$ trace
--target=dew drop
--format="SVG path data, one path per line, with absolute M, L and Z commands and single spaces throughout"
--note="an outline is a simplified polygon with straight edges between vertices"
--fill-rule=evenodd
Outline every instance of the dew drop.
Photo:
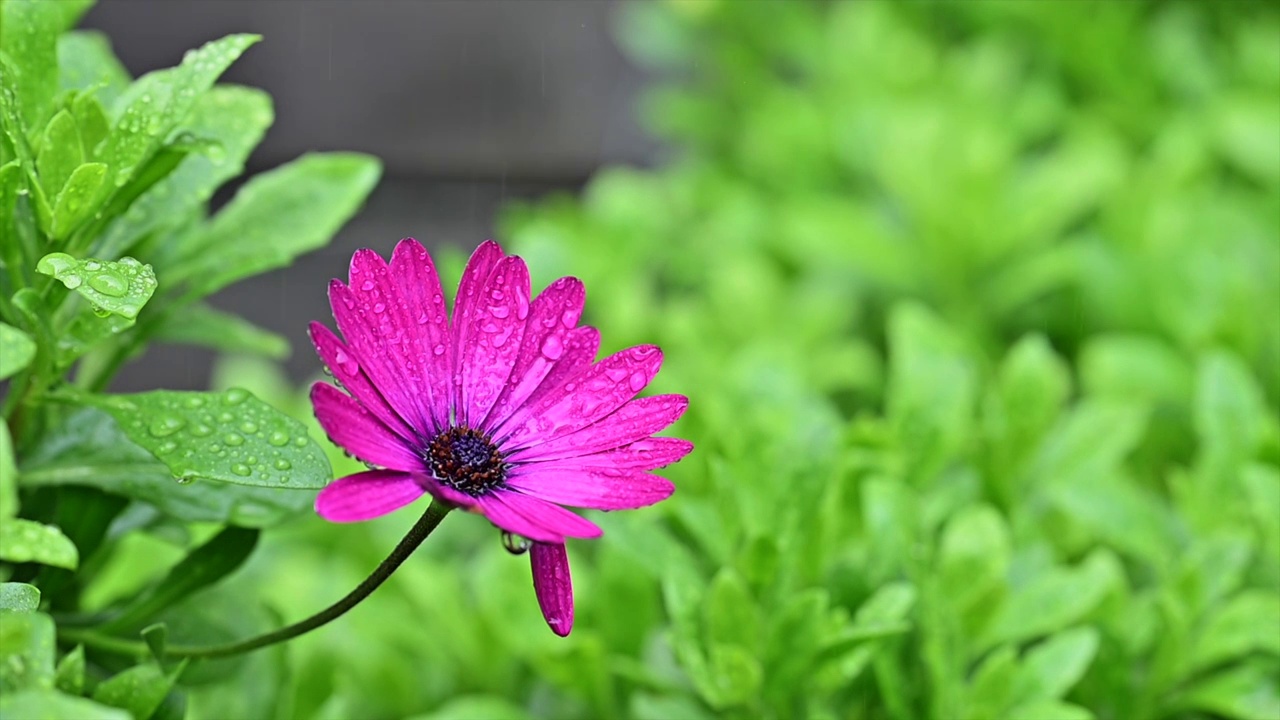
M 275 461 L 274 466 L 277 470 L 284 471 L 290 470 L 292 467 L 291 462 L 287 460 L 282 458 Z
M 259 426 L 255 423 L 251 421 L 245 421 L 240 426 L 241 431 L 247 434 L 254 434 L 258 432 Z
M 371 280 L 365 280 L 360 287 L 364 291 L 371 291 L 375 288 L 375 283 Z
M 521 555 L 527 552 L 533 543 L 530 540 L 524 537 L 504 531 L 501 534 L 502 543 L 505 549 L 510 553 L 514 555 Z
M 279 447 L 286 445 L 289 440 L 288 434 L 278 430 L 271 433 L 268 439 L 269 443 L 274 446 Z
M 508 306 L 495 306 L 491 308 L 491 313 L 495 318 L 504 319 L 508 317 L 510 312 Z
M 114 297 L 123 297 L 126 293 L 128 289 L 128 283 L 121 277 L 113 272 L 104 272 L 90 276 L 87 281 L 89 286 L 103 295 Z
M 177 445 L 172 441 L 166 441 L 157 447 L 157 452 L 164 454 L 172 453 L 177 449 Z
M 249 476 L 252 470 L 245 464 L 241 463 L 237 463 L 231 466 L 231 471 L 237 475 L 242 476 Z
M 258 460 L 257 456 L 249 456 L 246 460 L 247 464 L 252 466 L 257 464 L 259 460 Z
M 226 445 L 235 447 L 243 445 L 244 441 L 244 437 L 236 433 L 228 433 L 223 437 L 223 441 Z
M 305 447 L 309 440 L 305 437 L 299 437 L 294 439 L 294 445 L 298 447 Z
M 249 392 L 241 388 L 233 388 L 226 391 L 223 396 L 224 403 L 228 405 L 238 405 L 244 402 L 249 396 Z
M 198 408 L 203 406 L 205 400 L 201 397 L 196 395 L 192 395 L 185 400 L 185 405 L 189 408 Z
M 148 428 L 149 433 L 154 437 L 160 438 L 169 436 L 183 428 L 186 423 L 184 419 L 176 415 L 164 414 L 153 419 Z
M 543 356 L 552 361 L 556 361 L 562 356 L 563 350 L 563 344 L 559 336 L 553 334 L 547 336 L 542 343 L 541 350 Z
M 444 344 L 437 344 L 433 349 L 433 351 L 436 356 L 439 356 L 443 354 L 445 350 Z

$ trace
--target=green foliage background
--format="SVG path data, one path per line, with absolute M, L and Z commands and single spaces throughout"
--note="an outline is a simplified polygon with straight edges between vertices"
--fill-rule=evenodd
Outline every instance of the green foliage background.
M 509 557 L 483 521 L 452 517 L 388 586 L 333 627 L 247 659 L 188 669 L 182 680 L 188 717 L 649 718 L 1000 718 L 1034 720 L 1280 717 L 1280 25 L 1275 8 L 1260 3 L 1140 2 L 792 3 L 723 1 L 630 3 L 618 30 L 627 51 L 671 77 L 647 95 L 643 115 L 675 151 L 658 169 L 605 169 L 582 193 L 508 209 L 500 239 L 527 259 L 538 283 L 573 273 L 590 289 L 586 321 L 603 329 L 606 349 L 656 341 L 668 357 L 653 391 L 688 393 L 691 410 L 672 432 L 695 441 L 698 451 L 668 471 L 678 494 L 652 510 L 595 516 L 606 537 L 570 547 L 579 612 L 573 635 L 560 641 L 541 624 L 524 560 Z M 331 527 L 304 513 L 266 533 L 245 567 L 168 611 L 171 635 L 238 637 L 305 616 L 356 584 L 413 521 L 409 511 L 363 526 Z M 95 565 L 84 609 L 106 608 L 153 581 L 220 526 L 160 518 L 141 521 Z M 239 356 L 222 363 L 216 385 L 246 385 L 261 399 L 311 423 L 305 400 L 264 360 Z M 461 251 L 443 262 L 451 281 L 462 265 Z M 330 448 L 336 474 L 357 468 Z

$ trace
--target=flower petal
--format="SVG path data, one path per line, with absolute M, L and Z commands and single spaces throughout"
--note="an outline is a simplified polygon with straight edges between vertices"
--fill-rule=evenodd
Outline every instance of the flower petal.
M 396 471 L 384 470 L 374 470 L 347 476 L 336 480 L 321 490 L 315 501 L 315 511 L 327 520 L 340 523 L 362 521 L 379 517 L 409 504 L 425 493 L 423 489 L 411 474 Z
M 652 470 L 674 464 L 693 450 L 693 444 L 686 440 L 670 437 L 644 437 L 644 438 L 616 448 L 593 453 L 562 458 L 558 457 L 539 458 L 531 461 L 522 459 L 515 461 L 517 473 L 522 467 L 532 471 L 540 471 L 546 468 L 584 468 L 630 470 Z M 536 454 L 542 446 L 535 446 L 525 451 Z M 590 427 L 577 434 L 590 432 Z M 607 417 L 602 423 L 609 422 Z M 600 423 L 591 428 L 599 427 Z
M 367 248 L 354 252 L 350 265 L 349 298 L 343 298 L 345 307 L 352 309 L 354 313 L 342 313 L 335 302 L 334 312 L 344 336 L 357 351 L 362 361 L 374 371 L 370 374 L 375 384 L 411 426 L 429 436 L 442 428 L 436 426 L 423 364 L 424 356 L 421 339 L 424 330 L 417 322 L 418 313 L 410 306 L 401 288 L 393 282 L 387 262 L 377 253 Z M 352 332 L 347 326 L 356 317 L 359 323 Z
M 470 298 L 468 317 L 457 319 L 460 334 L 462 322 L 470 325 L 469 331 L 460 335 L 461 341 L 457 349 L 458 367 L 461 377 L 455 411 L 461 425 L 477 428 L 504 389 L 521 346 L 529 310 L 529 273 L 523 260 L 517 256 L 507 256 L 498 261 L 480 290 Z
M 316 417 L 331 441 L 363 461 L 394 470 L 412 472 L 422 472 L 425 468 L 423 461 L 402 439 L 394 434 L 380 421 L 354 399 L 335 387 L 322 382 L 316 382 L 311 389 L 311 399 Z
M 602 530 L 592 522 L 554 504 L 516 492 L 499 490 L 477 498 L 477 504 L 482 513 L 495 525 L 506 531 L 541 542 L 562 543 L 566 537 L 590 538 L 601 536 Z
M 487 430 L 498 426 L 531 396 L 564 355 L 567 335 L 575 328 L 580 317 L 585 299 L 585 290 L 578 278 L 564 277 L 555 281 L 536 297 L 530 306 L 522 343 L 517 354 L 506 385 L 481 427 Z
M 476 498 L 441 483 L 429 474 L 424 474 L 416 477 L 417 481 L 434 497 L 462 508 L 473 509 L 477 507 L 477 502 Z
M 584 428 L 614 412 L 648 385 L 661 366 L 662 354 L 657 346 L 645 345 L 626 349 L 608 357 L 569 379 L 559 391 L 549 393 L 539 402 L 522 411 L 526 416 L 523 423 L 510 427 L 502 441 L 504 448 L 516 448 L 535 443 L 545 443 Z
M 478 246 L 469 259 L 460 279 L 454 302 L 451 327 L 452 346 L 451 353 L 451 401 L 456 412 L 461 406 L 461 391 L 463 367 L 465 356 L 463 349 L 469 341 L 470 335 L 474 330 L 472 319 L 478 305 L 483 304 L 481 295 L 490 275 L 499 262 L 506 256 L 497 243 L 488 240 Z
M 526 442 L 525 447 L 508 449 L 508 459 L 513 462 L 527 462 L 575 458 L 617 448 L 643 440 L 673 424 L 687 408 L 688 400 L 685 396 L 671 394 L 634 399 L 602 419 L 575 432 L 544 442 L 536 437 Z
M 518 474 L 508 479 L 508 485 L 529 495 L 546 501 L 571 506 L 607 510 L 633 509 L 654 504 L 669 497 L 675 489 L 671 482 L 663 478 L 642 472 L 613 469 L 549 467 L 539 468 L 522 467 Z
M 321 360 L 348 391 L 368 410 L 391 430 L 406 440 L 414 439 L 417 435 L 390 406 L 382 395 L 371 382 L 352 351 L 325 326 L 317 322 L 312 322 L 309 327 L 310 336 Z
M 530 557 L 535 593 L 541 610 L 548 625 L 554 633 L 562 637 L 567 636 L 572 628 L 574 612 L 572 585 L 566 549 L 563 543 L 553 544 L 534 542 L 530 551 Z
M 438 272 L 429 253 L 422 245 L 412 238 L 406 238 L 395 246 L 389 268 L 391 282 L 398 291 L 400 302 L 399 312 L 409 343 L 405 350 L 414 353 L 419 371 L 418 388 L 424 392 L 436 429 L 449 427 L 452 389 L 450 384 L 451 340 L 447 309 Z

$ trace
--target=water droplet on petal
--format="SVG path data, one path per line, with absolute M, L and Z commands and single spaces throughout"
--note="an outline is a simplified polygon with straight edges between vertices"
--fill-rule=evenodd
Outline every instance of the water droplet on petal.
M 637 371 L 632 374 L 629 379 L 629 387 L 634 392 L 641 392 L 648 383 L 648 379 L 644 373 Z
M 443 344 L 437 344 L 433 349 L 434 354 L 438 356 L 442 355 L 444 353 L 445 349 Z
M 541 347 L 541 352 L 548 360 L 555 361 L 561 357 L 563 352 L 563 344 L 560 338 L 556 335 L 552 334 L 547 336 L 544 340 Z
M 371 280 L 365 280 L 360 287 L 364 291 L 371 291 L 375 288 L 375 283 Z
M 514 555 L 521 555 L 528 551 L 532 544 L 530 540 L 518 535 L 503 531 L 501 537 L 504 548 L 510 553 Z
M 374 305 L 373 308 L 374 313 L 379 314 L 383 313 L 385 311 L 386 307 L 384 303 L 379 302 Z

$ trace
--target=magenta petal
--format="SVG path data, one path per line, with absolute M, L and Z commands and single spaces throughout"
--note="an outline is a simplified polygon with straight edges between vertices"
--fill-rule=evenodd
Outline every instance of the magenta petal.
M 590 368 L 574 376 L 557 393 L 550 393 L 537 405 L 528 409 L 528 416 L 522 424 L 507 429 L 507 435 L 503 439 L 504 447 L 518 447 L 536 442 L 543 443 L 579 430 L 614 412 L 648 385 L 661 365 L 662 353 L 656 346 L 646 345 L 629 348 L 609 356 Z
M 563 542 L 565 537 L 591 538 L 600 536 L 603 532 L 594 523 L 554 504 L 516 492 L 498 491 L 478 498 L 477 503 L 482 513 L 499 528 L 537 541 L 556 543 Z
M 367 248 L 355 251 L 350 264 L 350 282 L 348 290 L 354 302 L 354 310 L 361 323 L 358 335 L 378 351 L 375 359 L 357 343 L 335 307 L 335 315 L 345 336 L 357 350 L 362 360 L 382 371 L 383 378 L 374 377 L 375 383 L 393 405 L 412 426 L 429 435 L 436 430 L 429 388 L 422 366 L 424 355 L 423 328 L 416 322 L 420 312 L 409 304 L 417 300 L 410 288 L 410 297 L 393 281 L 388 263 L 377 253 Z M 394 389 L 388 395 L 388 386 Z
M 564 458 L 537 459 L 532 461 L 520 460 L 515 462 L 515 473 L 520 474 L 526 471 L 537 472 L 550 468 L 583 468 L 649 471 L 675 463 L 692 451 L 694 445 L 686 440 L 669 437 L 646 437 L 629 444 L 612 449 Z M 536 446 L 528 452 L 537 451 Z
M 476 498 L 441 483 L 429 475 L 424 474 L 416 477 L 417 481 L 434 497 L 457 506 L 470 509 L 477 506 Z
M 520 407 L 534 392 L 564 355 L 567 335 L 576 327 L 585 299 L 585 289 L 577 278 L 565 277 L 555 281 L 534 299 L 530 306 L 522 343 L 514 361 L 507 384 L 481 427 L 491 429 L 500 426 L 513 410 Z
M 335 336 L 328 327 L 313 321 L 309 327 L 310 335 L 319 356 L 337 380 L 368 410 L 391 430 L 404 439 L 412 439 L 417 435 L 390 406 L 371 382 L 352 351 Z
M 451 332 L 452 341 L 450 378 L 453 383 L 451 402 L 455 411 L 462 407 L 462 377 L 466 355 L 463 349 L 468 346 L 471 333 L 475 331 L 472 320 L 478 306 L 483 304 L 481 294 L 492 271 L 506 255 L 494 241 L 486 241 L 476 248 L 463 271 L 455 298 L 452 317 Z
M 686 396 L 672 394 L 633 399 L 614 412 L 593 424 L 569 434 L 544 442 L 535 437 L 525 443 L 527 447 L 509 450 L 508 458 L 515 462 L 545 461 L 577 457 L 614 449 L 640 441 L 666 428 L 680 417 L 688 406 Z
M 411 474 L 386 470 L 373 470 L 344 477 L 334 481 L 321 490 L 315 501 L 315 511 L 327 520 L 340 523 L 361 521 L 376 518 L 410 504 L 425 492 Z
M 522 468 L 508 480 L 508 486 L 545 501 L 571 506 L 607 510 L 633 509 L 651 505 L 667 498 L 674 492 L 674 486 L 666 479 L 636 471 L 629 472 L 613 469 L 552 467 L 540 468 Z
M 565 339 L 561 356 L 521 406 L 510 406 L 508 417 L 498 422 L 490 423 L 492 436 L 500 438 L 527 421 L 534 410 L 542 406 L 545 399 L 562 394 L 567 382 L 593 365 L 601 341 L 599 331 L 589 326 L 580 326 L 569 332 Z
M 524 261 L 516 256 L 507 256 L 498 262 L 481 288 L 472 299 L 468 317 L 457 321 L 470 323 L 470 331 L 462 335 L 462 342 L 457 350 L 461 381 L 456 412 L 462 425 L 470 427 L 479 426 L 504 389 L 521 346 L 529 310 L 529 274 Z
M 530 556 L 534 588 L 539 605 L 547 623 L 553 632 L 562 637 L 567 636 L 572 628 L 574 613 L 572 585 L 566 549 L 563 543 L 553 544 L 535 542 L 531 547 Z
M 333 386 L 318 382 L 311 389 L 311 399 L 316 417 L 331 441 L 364 462 L 400 471 L 423 471 L 424 464 L 421 458 L 379 420 L 352 398 Z
M 436 429 L 449 427 L 452 389 L 450 384 L 451 342 L 447 309 L 438 273 L 430 255 L 422 245 L 412 238 L 407 238 L 396 244 L 389 267 L 390 281 L 397 292 L 388 294 L 399 299 L 396 305 L 398 321 L 403 332 L 403 352 L 411 354 L 410 364 L 419 370 L 415 373 L 416 386 L 423 395 Z

